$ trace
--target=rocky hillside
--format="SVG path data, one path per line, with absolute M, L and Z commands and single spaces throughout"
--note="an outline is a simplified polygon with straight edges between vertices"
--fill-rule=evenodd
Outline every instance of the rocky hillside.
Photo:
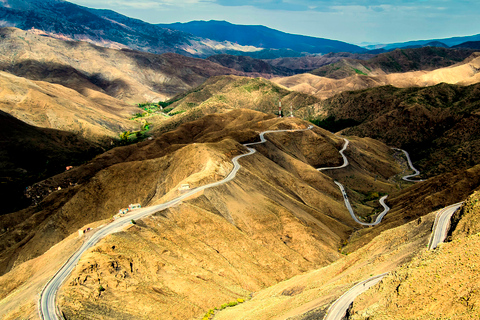
M 105 99 L 101 94 L 105 94 L 129 104 L 163 100 L 203 83 L 206 79 L 212 76 L 227 74 L 244 74 L 206 60 L 190 58 L 175 54 L 158 55 L 129 50 L 117 50 L 100 47 L 84 42 L 65 41 L 39 35 L 32 31 L 23 31 L 13 28 L 0 28 L 0 35 L 1 39 L 0 44 L 0 69 L 13 74 L 33 80 L 40 80 L 59 84 L 75 90 L 86 96 L 98 97 L 99 102 Z M 105 101 L 106 105 L 112 106 L 117 103 Z
M 336 94 L 346 91 L 358 90 L 386 85 L 391 85 L 402 88 L 432 86 L 444 82 L 444 83 L 466 85 L 477 83 L 480 81 L 480 59 L 478 53 L 474 53 L 461 62 L 450 66 L 429 71 L 413 71 L 397 73 L 387 73 L 381 69 L 372 69 L 365 66 L 359 61 L 345 61 L 341 63 L 342 67 L 338 70 L 334 70 L 330 65 L 325 67 L 333 72 L 338 72 L 341 79 L 334 79 L 307 74 L 296 75 L 288 77 L 276 78 L 271 80 L 292 90 L 314 95 L 322 99 L 330 98 Z
M 465 87 L 453 85 L 441 84 L 433 87 L 400 89 L 389 86 L 353 92 L 346 92 L 325 101 L 323 107 L 327 113 L 320 124 L 332 125 L 341 124 L 337 129 L 348 126 L 343 132 L 349 135 L 366 136 L 383 141 L 387 144 L 405 149 L 409 151 L 417 167 L 428 176 L 436 175 L 446 172 L 469 168 L 480 162 L 480 155 L 478 151 L 480 146 L 480 131 L 479 104 L 477 98 L 480 88 L 478 84 Z
M 26 30 L 34 29 L 44 34 L 66 40 L 76 40 L 87 41 L 104 47 L 117 48 L 126 48 L 159 54 L 170 52 L 191 56 L 204 57 L 214 54 L 224 53 L 228 50 L 241 52 L 260 50 L 251 46 L 247 47 L 228 42 L 220 42 L 195 36 L 191 34 L 150 24 L 137 19 L 130 18 L 112 11 L 92 9 L 61 0 L 48 0 L 44 1 L 30 0 L 5 0 L 0 3 L 0 18 L 5 26 L 11 26 Z
M 464 60 L 473 54 L 476 50 L 463 50 L 429 46 L 430 47 L 402 49 L 397 49 L 393 51 L 379 54 L 368 60 L 344 59 L 338 62 L 324 66 L 315 70 L 311 71 L 312 74 L 333 79 L 342 79 L 357 74 L 369 75 L 381 72 L 387 73 L 394 73 L 425 70 L 427 71 L 450 66 Z
M 295 74 L 293 70 L 286 68 L 282 67 L 278 67 L 272 66 L 269 62 L 264 60 L 256 59 L 246 56 L 237 56 L 225 54 L 220 55 L 216 55 L 208 57 L 207 60 L 217 63 L 228 68 L 234 69 L 238 71 L 252 73 L 256 73 L 263 74 L 271 76 L 287 76 Z
M 165 110 L 169 110 L 169 114 L 174 116 L 165 120 L 163 117 L 154 117 L 148 118 L 150 122 L 155 123 L 151 133 L 157 134 L 172 130 L 186 122 L 195 120 L 207 114 L 220 113 L 231 110 L 241 108 L 251 109 L 278 116 L 278 110 L 279 102 L 281 102 L 283 107 L 282 114 L 287 117 L 290 113 L 290 105 L 295 116 L 303 118 L 306 112 L 310 110 L 307 106 L 314 106 L 320 101 L 316 97 L 282 88 L 275 84 L 263 78 L 252 78 L 233 76 L 221 76 L 210 78 L 203 84 L 196 88 L 174 97 L 165 103 L 169 104 Z

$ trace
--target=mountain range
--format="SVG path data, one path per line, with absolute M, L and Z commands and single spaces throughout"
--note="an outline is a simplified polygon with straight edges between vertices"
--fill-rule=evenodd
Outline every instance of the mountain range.
M 350 320 L 385 319 L 473 319 L 480 313 L 479 239 L 480 233 L 480 57 L 475 40 L 451 49 L 438 40 L 386 52 L 368 51 L 336 41 L 285 34 L 262 26 L 239 26 L 220 21 L 196 22 L 172 26 L 153 25 L 105 10 L 96 10 L 57 0 L 1 0 L 0 41 L 0 318 L 8 320 L 45 318 L 45 308 L 68 319 L 188 319 L 303 320 L 324 319 L 337 299 L 369 278 L 379 275 L 385 278 L 356 299 L 344 315 Z M 431 250 L 432 231 L 443 225 L 440 218 L 453 206 L 458 209 L 448 221 L 445 241 Z M 335 53 L 336 47 L 360 51 Z M 52 305 L 44 302 L 45 296 L 54 297 Z M 191 34 L 197 29 L 210 36 Z M 309 54 L 317 50 L 331 53 Z M 419 171 L 414 179 L 405 178 Z M 73 269 L 60 271 L 63 265 Z

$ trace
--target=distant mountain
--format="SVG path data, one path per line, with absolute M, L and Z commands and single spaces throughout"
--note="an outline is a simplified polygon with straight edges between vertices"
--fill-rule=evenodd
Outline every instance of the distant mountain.
M 158 26 L 187 32 L 197 36 L 219 41 L 228 41 L 242 45 L 262 48 L 285 49 L 290 49 L 298 52 L 317 53 L 342 52 L 351 52 L 355 53 L 368 51 L 358 46 L 335 40 L 290 34 L 286 33 L 263 26 L 243 25 L 237 25 L 224 21 L 212 21 L 194 21 L 185 23 L 159 24 Z
M 472 49 L 479 50 L 480 48 L 480 41 L 467 41 L 469 42 L 465 42 L 452 47 L 453 48 Z
M 391 50 L 396 48 L 400 48 L 411 47 L 409 48 L 421 47 L 430 45 L 431 46 L 439 46 L 438 44 L 444 45 L 448 47 L 452 47 L 465 42 L 470 41 L 480 41 L 480 34 L 476 34 L 476 35 L 460 37 L 456 37 L 441 39 L 422 40 L 403 42 L 387 44 L 377 44 L 373 45 L 365 46 L 365 48 L 370 49 L 377 49 L 382 48 L 386 50 Z
M 396 49 L 390 52 L 382 53 L 366 61 L 349 59 L 345 59 L 336 63 L 323 66 L 310 72 L 313 74 L 334 79 L 342 79 L 357 74 L 369 75 L 373 72 L 377 74 L 380 70 L 385 73 L 390 73 L 405 72 L 423 70 L 432 70 L 449 66 L 462 61 L 469 57 L 475 50 L 462 50 L 429 46 L 417 48 L 408 48 Z
M 52 36 L 58 37 L 65 40 L 79 40 L 88 41 L 98 45 L 114 48 L 127 48 L 159 54 L 168 52 L 172 52 L 190 56 L 205 57 L 211 55 L 225 52 L 226 50 L 239 51 L 247 50 L 252 51 L 259 50 L 252 47 L 244 48 L 236 44 L 225 42 L 221 43 L 202 38 L 180 31 L 165 28 L 127 17 L 110 10 L 96 10 L 60 0 L 1 0 L 0 5 L 0 20 L 3 26 L 11 26 L 26 30 L 34 28 Z
M 263 60 L 257 59 L 252 58 L 247 56 L 239 56 L 225 54 L 210 56 L 207 60 L 217 63 L 225 67 L 237 70 L 238 71 L 252 73 L 250 72 L 270 74 L 280 76 L 290 76 L 296 73 L 292 70 L 287 68 L 281 67 L 275 67 Z

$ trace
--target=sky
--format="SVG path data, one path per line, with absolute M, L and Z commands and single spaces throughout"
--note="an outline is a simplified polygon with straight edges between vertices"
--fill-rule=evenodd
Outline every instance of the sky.
M 480 34 L 480 0 L 136 0 L 68 0 L 71 2 L 88 7 L 102 9 L 110 9 L 125 15 L 151 23 L 162 23 L 185 22 L 196 20 L 224 20 L 235 24 L 252 25 L 262 25 L 285 32 L 344 41 L 353 44 L 406 42 L 404 41 L 436 39 Z

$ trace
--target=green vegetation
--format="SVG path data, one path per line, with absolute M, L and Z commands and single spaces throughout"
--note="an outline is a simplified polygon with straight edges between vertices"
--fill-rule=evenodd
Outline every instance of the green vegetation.
M 131 223 L 135 225 L 137 224 L 135 220 L 131 219 Z
M 237 300 L 226 303 L 221 305 L 222 306 L 218 309 L 215 307 L 214 309 L 210 309 L 203 317 L 202 320 L 206 320 L 213 319 L 215 315 L 215 313 L 219 311 L 229 307 L 233 307 L 241 303 L 245 302 L 245 299 L 238 298 Z
M 358 69 L 354 68 L 353 68 L 356 74 L 357 73 L 358 74 L 367 76 L 367 74 Z
M 168 114 L 172 116 L 176 115 L 186 112 L 186 110 L 180 110 L 178 111 L 176 111 L 174 112 Z
M 349 127 L 355 126 L 361 123 L 353 119 L 342 119 L 336 120 L 335 116 L 330 116 L 324 119 L 309 119 L 310 122 L 322 128 L 332 132 L 336 132 Z
M 156 103 L 140 103 L 139 102 L 138 107 L 144 110 L 146 112 L 141 113 L 137 113 L 132 116 L 131 120 L 133 120 L 139 118 L 147 117 L 152 116 L 152 115 L 162 113 L 160 112 L 167 113 L 174 109 L 172 108 L 166 108 L 170 105 L 176 101 L 177 100 L 170 100 L 164 102 L 160 101 Z
M 101 285 L 99 285 L 98 290 L 100 292 L 105 291 L 105 288 Z

